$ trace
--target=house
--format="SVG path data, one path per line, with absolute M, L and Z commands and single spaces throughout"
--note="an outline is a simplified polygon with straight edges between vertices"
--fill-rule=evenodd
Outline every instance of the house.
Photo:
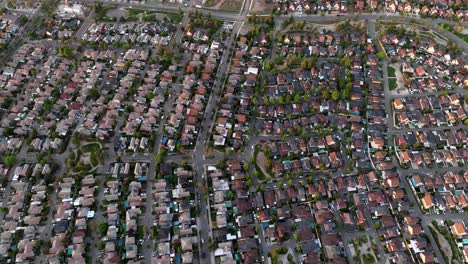
M 450 230 L 451 229 L 452 234 L 458 238 L 462 238 L 467 235 L 467 232 L 464 223 L 459 221 L 457 221 L 451 226 Z
M 403 110 L 405 107 L 400 98 L 395 98 L 393 104 L 395 109 L 398 110 Z
M 424 251 L 419 253 L 418 255 L 419 259 L 420 257 L 421 263 L 434 263 L 435 258 L 433 253 L 428 251 Z
M 433 199 L 432 195 L 429 193 L 425 193 L 425 195 L 421 199 L 421 203 L 424 209 L 426 209 L 426 210 L 431 208 L 435 205 Z

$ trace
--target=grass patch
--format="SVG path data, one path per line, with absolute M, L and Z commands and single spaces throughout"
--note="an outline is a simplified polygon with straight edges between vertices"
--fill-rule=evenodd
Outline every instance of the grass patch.
M 223 5 L 221 5 L 221 9 L 229 11 L 239 11 L 242 5 L 243 1 L 241 0 L 228 0 L 223 3 Z
M 369 253 L 365 254 L 362 255 L 364 264 L 370 264 L 375 263 L 375 259 L 373 255 Z
M 132 21 L 136 21 L 138 20 L 140 15 L 141 15 L 143 21 L 148 22 L 154 22 L 159 21 L 162 19 L 158 19 L 158 14 L 161 14 L 167 18 L 170 22 L 175 23 L 179 23 L 183 20 L 183 15 L 178 13 L 165 12 L 163 11 L 149 10 L 133 8 L 128 8 L 127 11 L 128 11 L 128 15 L 127 20 Z
M 97 152 L 101 148 L 99 144 L 97 143 L 88 143 L 90 144 L 83 145 L 81 148 L 83 152 L 92 153 Z
M 159 13 L 160 14 L 165 14 L 169 20 L 173 23 L 180 23 L 183 19 L 183 14 L 178 13 L 174 13 L 161 11 L 155 11 L 154 15 L 155 14 Z
M 468 43 L 468 34 L 464 34 L 457 31 L 456 31 L 452 25 L 443 23 L 439 23 L 439 29 L 446 30 L 454 34 L 461 39 L 466 43 Z
M 219 3 L 220 1 L 221 0 L 216 1 L 214 0 L 206 0 L 206 3 L 205 1 L 204 6 L 210 8 L 208 7 L 212 7 Z
M 397 80 L 395 79 L 391 79 L 387 80 L 389 81 L 389 89 L 391 90 L 395 90 L 397 87 Z
M 128 14 L 128 16 L 138 16 L 140 14 L 145 13 L 146 10 L 141 9 L 129 8 L 128 10 L 127 8 Z M 148 12 L 147 10 L 147 14 L 151 12 L 151 11 Z
M 457 32 L 453 32 L 456 36 L 460 38 L 466 43 L 468 43 L 468 34 L 465 34 Z
M 396 77 L 395 71 L 396 72 L 395 68 L 394 68 L 390 66 L 386 67 L 388 68 L 388 77 Z

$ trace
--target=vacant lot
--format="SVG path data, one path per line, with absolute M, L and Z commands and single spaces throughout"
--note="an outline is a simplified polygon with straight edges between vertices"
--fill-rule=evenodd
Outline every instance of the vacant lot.
M 243 3 L 243 0 L 207 0 L 204 5 L 204 7 L 216 9 L 220 9 L 228 11 L 240 11 L 241 8 Z
M 250 10 L 250 11 L 257 12 L 264 12 L 271 13 L 275 5 L 272 0 L 268 2 L 264 0 L 256 0 L 254 1 L 253 2 L 252 7 Z

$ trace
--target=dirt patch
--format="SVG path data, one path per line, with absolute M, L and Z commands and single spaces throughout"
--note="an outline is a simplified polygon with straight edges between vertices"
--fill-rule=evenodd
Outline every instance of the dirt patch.
M 275 5 L 272 2 L 268 3 L 267 4 L 265 0 L 253 0 L 252 8 L 251 7 L 250 11 L 255 12 L 266 12 L 271 13 Z
M 302 31 L 309 32 L 313 32 L 317 33 L 325 31 L 336 31 L 336 26 L 337 24 L 333 22 L 328 24 L 324 23 L 323 24 L 306 22 Z M 290 28 L 295 26 L 294 23 L 293 23 L 286 28 L 285 31 L 291 31 L 291 30 Z M 292 30 L 292 31 L 296 31 L 294 30 Z
M 208 0 L 204 3 L 204 7 L 220 10 L 235 11 L 240 11 L 241 8 L 244 0 Z
M 267 159 L 263 152 L 259 152 L 257 155 L 256 159 L 256 163 L 258 167 L 261 171 L 266 177 L 270 177 L 271 179 L 271 175 L 268 172 L 265 166 L 266 161 Z
M 127 17 L 128 13 L 128 11 L 122 8 L 118 8 L 120 9 L 111 9 L 107 11 L 106 16 L 110 17 L 111 18 L 116 18 Z
M 224 2 L 226 0 L 206 0 L 203 4 L 204 7 L 210 8 L 219 9 Z
M 449 242 L 445 239 L 443 235 L 438 232 L 436 228 L 434 228 L 432 224 L 429 224 L 434 232 L 436 233 L 436 235 L 435 240 L 436 238 L 441 248 L 441 252 L 450 260 L 451 260 L 453 255 L 452 252 Z

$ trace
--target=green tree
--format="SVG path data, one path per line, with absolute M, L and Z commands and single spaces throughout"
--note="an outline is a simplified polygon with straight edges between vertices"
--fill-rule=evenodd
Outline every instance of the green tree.
M 232 191 L 228 191 L 226 195 L 227 200 L 232 201 L 234 198 L 234 193 Z
M 73 57 L 73 52 L 71 48 L 66 46 L 62 46 L 58 48 L 58 52 L 60 56 L 64 57 L 69 59 Z
M 332 99 L 335 101 L 339 100 L 340 96 L 339 92 L 336 90 L 335 89 L 332 93 Z
M 148 100 L 152 100 L 155 96 L 154 92 L 150 91 L 146 94 L 146 99 Z
M 101 222 L 98 226 L 98 233 L 101 235 L 99 236 L 104 236 L 106 233 L 108 228 L 108 224 L 104 222 L 102 224 Z
M 325 88 L 323 88 L 321 92 L 322 98 L 326 100 L 329 99 L 330 95 L 329 88 L 327 87 Z
M 4 162 L 7 166 L 11 167 L 12 166 L 16 163 L 16 155 L 14 154 L 10 154 L 8 155 L 4 158 Z
M 267 71 L 271 71 L 273 68 L 273 66 L 270 60 L 267 60 L 265 63 L 265 68 Z
M 99 98 L 100 94 L 97 88 L 93 88 L 89 90 L 89 95 L 92 100 L 97 100 Z
M 351 66 L 351 60 L 349 56 L 347 55 L 345 55 L 342 60 L 342 63 L 348 68 L 352 67 Z
M 383 51 L 381 51 L 377 53 L 377 57 L 381 60 L 385 58 L 386 57 L 386 53 Z

